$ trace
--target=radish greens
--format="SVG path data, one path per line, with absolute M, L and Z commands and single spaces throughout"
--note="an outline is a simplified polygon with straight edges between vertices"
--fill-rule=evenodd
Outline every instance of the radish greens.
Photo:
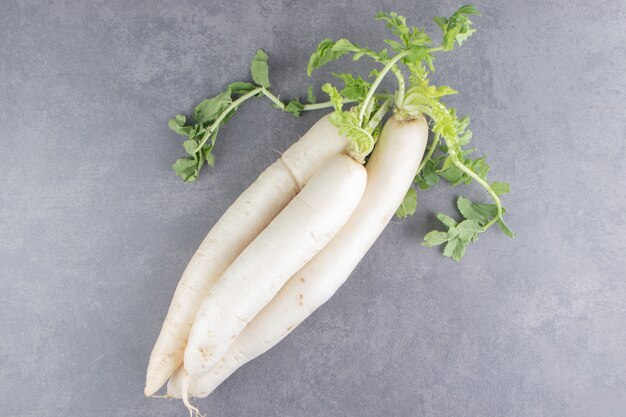
M 398 121 L 406 121 L 426 116 L 434 134 L 414 179 L 414 188 L 410 188 L 396 213 L 397 217 L 403 219 L 415 213 L 418 199 L 417 189 L 424 191 L 435 185 L 442 179 L 452 186 L 465 185 L 475 182 L 485 189 L 492 199 L 494 204 L 479 204 L 460 197 L 457 205 L 464 220 L 457 222 L 440 213 L 439 219 L 448 231 L 434 231 L 427 234 L 423 244 L 429 246 L 445 245 L 443 254 L 460 261 L 467 246 L 496 223 L 507 236 L 515 236 L 502 219 L 504 212 L 500 196 L 509 191 L 509 184 L 487 180 L 490 168 L 484 156 L 476 156 L 476 149 L 469 146 L 472 136 L 469 116 L 459 117 L 455 109 L 446 105 L 442 100 L 459 92 L 448 86 L 431 85 L 429 75 L 435 71 L 435 54 L 452 51 L 463 44 L 476 30 L 469 17 L 480 14 L 475 7 L 466 4 L 448 17 L 436 17 L 434 21 L 441 31 L 440 44 L 433 43 L 433 37 L 424 30 L 407 24 L 406 18 L 394 12 L 380 12 L 375 16 L 389 29 L 394 38 L 384 40 L 387 47 L 377 50 L 362 46 L 347 39 L 334 40 L 326 38 L 319 42 L 307 65 L 307 73 L 310 77 L 314 71 L 349 55 L 354 61 L 366 58 L 376 65 L 367 75 L 338 72 L 331 73 L 341 82 L 342 88 L 326 82 L 321 89 L 330 97 L 326 102 L 318 103 L 312 86 L 308 87 L 307 104 L 295 99 L 284 102 L 270 90 L 268 55 L 262 50 L 257 51 L 250 66 L 252 82 L 234 82 L 218 95 L 204 100 L 197 105 L 193 113 L 193 122 L 188 123 L 185 116 L 179 115 L 170 120 L 169 125 L 172 130 L 188 138 L 182 144 L 187 156 L 176 161 L 173 166 L 174 172 L 187 182 L 196 180 L 203 166 L 214 164 L 213 150 L 219 130 L 233 115 L 242 103 L 253 97 L 266 97 L 277 108 L 297 117 L 304 111 L 334 107 L 331 122 L 351 141 L 347 151 L 356 161 L 365 162 L 375 146 L 380 134 L 382 120 L 390 110 Z M 389 73 L 396 79 L 395 92 L 379 91 L 381 83 Z M 351 103 L 350 108 L 344 109 L 345 103 Z

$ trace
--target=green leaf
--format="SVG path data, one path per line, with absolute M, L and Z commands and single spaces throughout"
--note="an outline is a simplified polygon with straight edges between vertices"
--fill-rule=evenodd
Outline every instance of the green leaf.
M 407 56 L 407 60 L 414 61 L 420 61 L 426 59 L 426 57 L 430 55 L 430 51 L 429 53 L 427 46 L 417 45 L 411 45 L 409 48 L 409 55 Z
M 186 182 L 190 182 L 196 179 L 198 174 L 196 161 L 194 159 L 186 158 L 179 158 L 172 166 L 172 168 L 178 176 L 182 178 Z
M 431 247 L 440 245 L 444 243 L 448 240 L 449 236 L 446 232 L 436 231 L 431 231 L 425 235 L 424 240 L 422 244 L 424 246 Z
M 434 62 L 435 58 L 432 54 L 428 54 L 425 58 L 424 60 L 426 63 L 430 71 L 434 73 L 435 71 Z
M 482 227 L 497 215 L 497 206 L 494 204 L 480 204 L 471 202 L 468 198 L 460 197 L 457 201 L 457 206 L 462 215 L 467 219 L 476 220 Z M 514 232 L 510 229 L 502 219 L 498 219 L 497 223 L 500 229 L 509 237 L 513 237 L 515 236 Z M 505 211 L 503 208 L 503 214 Z
M 461 244 L 461 240 L 457 237 L 448 240 L 443 252 L 443 255 L 449 257 L 453 257 L 458 245 Z
M 432 44 L 432 41 L 430 37 L 423 29 L 421 30 L 413 26 L 410 41 L 410 46 L 427 46 Z
M 199 143 L 194 140 L 187 140 L 182 143 L 182 145 L 188 155 L 192 155 L 192 157 L 195 153 L 195 149 L 197 148 L 198 144 Z
M 213 122 L 232 102 L 230 90 L 228 89 L 212 98 L 209 98 L 202 101 L 197 105 L 194 111 L 194 119 L 196 123 L 203 124 Z
M 331 38 L 326 38 L 319 43 L 315 52 L 311 56 L 307 68 L 307 74 L 311 76 L 312 71 L 325 65 L 328 63 L 338 59 L 350 51 L 344 48 L 346 46 L 344 42 L 340 43 L 340 50 L 334 50 L 335 43 Z
M 508 183 L 494 181 L 494 182 L 491 183 L 491 187 L 494 192 L 498 195 L 500 195 L 505 194 L 510 192 L 510 187 Z
M 510 229 L 502 219 L 499 219 L 497 222 L 499 227 L 504 234 L 511 238 L 515 237 L 515 236 L 514 232 Z
M 180 126 L 184 126 L 186 122 L 186 117 L 183 115 L 177 115 L 170 121 Z
M 480 225 L 478 221 L 469 219 L 463 221 L 459 223 L 456 229 L 459 234 L 459 238 L 465 241 L 472 241 L 476 240 L 478 234 L 483 232 L 484 230 Z
M 433 19 L 434 21 L 440 29 L 444 32 L 446 31 L 448 21 L 449 20 L 445 17 L 438 16 Z
M 251 91 L 257 87 L 253 84 L 248 82 L 234 82 L 228 85 L 228 87 L 231 92 L 231 94 L 235 94 L 240 95 L 245 94 Z
M 486 162 L 485 157 L 481 157 L 471 161 L 463 161 L 466 166 L 470 166 L 468 167 L 477 174 L 480 178 L 485 179 L 490 169 L 489 165 Z
M 452 259 L 458 262 L 462 259 L 465 254 L 467 246 L 468 246 L 468 242 L 461 239 L 456 239 L 457 242 L 453 250 L 451 255 Z
M 268 88 L 270 87 L 269 74 L 268 60 L 268 56 L 262 49 L 258 49 L 254 57 L 250 66 L 251 75 L 255 83 L 263 87 Z
M 400 206 L 397 210 L 395 214 L 398 218 L 403 219 L 407 218 L 415 213 L 417 205 L 417 194 L 415 189 L 411 187 L 407 192 Z
M 450 18 L 436 17 L 434 20 L 443 33 L 442 49 L 445 51 L 453 50 L 455 42 L 460 45 L 477 30 L 472 27 L 472 23 L 468 17 L 470 15 L 478 15 L 480 14 L 477 9 L 470 5 L 460 7 Z
M 336 41 L 332 47 L 332 51 L 335 52 L 343 52 L 345 53 L 357 50 L 359 49 L 359 47 L 355 45 L 347 39 L 343 38 Z
M 473 220 L 477 221 L 481 225 L 486 223 L 492 218 L 497 215 L 497 207 L 493 204 L 477 204 L 464 197 L 459 197 L 457 201 L 457 206 L 461 214 L 467 219 Z
M 464 197 L 459 197 L 457 200 L 457 207 L 461 214 L 467 219 L 471 219 L 481 221 L 481 224 L 485 219 L 482 214 L 474 210 L 474 204 L 468 199 Z
M 454 166 L 453 164 L 454 164 L 453 160 L 451 156 L 449 156 L 445 158 L 441 168 L 437 171 L 442 172 Z
M 344 87 L 340 93 L 343 97 L 354 100 L 360 101 L 364 99 L 368 92 L 370 88 L 371 84 L 361 78 L 361 76 L 354 77 L 353 75 L 349 74 L 343 74 L 333 73 L 334 76 L 344 81 Z
M 209 166 L 213 166 L 214 164 L 214 157 L 212 153 L 213 146 L 206 146 L 202 148 L 202 152 L 206 161 L 206 162 Z
M 447 242 L 443 252 L 444 255 L 451 258 L 456 261 L 460 261 L 465 254 L 467 246 L 472 242 L 476 241 L 480 233 L 485 232 L 482 227 L 476 220 L 464 220 L 458 223 L 449 217 L 440 213 L 437 218 L 449 228 L 448 232 L 436 231 L 429 232 L 425 237 L 422 245 L 431 247 L 439 245 Z
M 394 51 L 398 52 L 405 49 L 410 49 L 414 47 L 422 47 L 430 45 L 432 41 L 425 31 L 414 27 L 409 27 L 406 22 L 406 19 L 394 12 L 387 13 L 381 12 L 376 15 L 376 19 L 385 21 L 387 28 L 391 29 L 392 33 L 400 39 L 403 43 L 399 43 L 392 40 L 385 40 L 392 48 Z
M 330 100 L 336 112 L 341 112 L 343 105 L 343 99 L 341 95 L 337 89 L 329 83 L 327 83 L 322 86 L 322 90 L 329 95 Z
M 405 49 L 405 46 L 402 44 L 394 40 L 384 40 L 384 42 L 388 44 L 392 49 L 395 52 L 400 52 Z
M 353 53 L 353 61 L 359 60 L 362 56 L 368 56 L 378 62 L 385 62 L 389 59 L 386 48 L 377 52 L 353 43 L 346 39 L 340 39 L 335 42 L 328 38 L 320 42 L 315 52 L 311 55 L 307 68 L 307 72 L 310 77 L 313 70 L 319 68 L 328 63 L 336 60 L 349 53 Z
M 335 108 L 335 112 L 331 113 L 330 120 L 332 124 L 338 127 L 340 135 L 346 136 L 350 141 L 347 150 L 349 155 L 359 162 L 364 164 L 366 156 L 373 150 L 375 140 L 371 131 L 360 126 L 358 114 L 361 105 L 354 107 L 347 111 L 342 111 L 342 97 L 338 91 L 329 82 L 321 88 L 330 96 L 330 100 Z
M 181 135 L 188 136 L 190 132 L 194 131 L 194 126 L 184 126 L 186 122 L 186 117 L 182 115 L 178 115 L 168 121 L 168 127 L 176 133 Z
M 463 146 L 468 145 L 473 135 L 472 131 L 468 130 L 464 131 L 460 130 L 457 129 L 458 142 L 460 146 Z
M 299 117 L 304 108 L 304 104 L 300 103 L 298 99 L 295 99 L 291 101 L 285 106 L 285 111 L 290 113 L 296 117 Z
M 415 181 L 421 189 L 427 189 L 438 183 L 440 176 L 435 172 L 436 166 L 436 162 L 432 160 L 427 161 L 421 171 L 415 179 Z
M 358 126 L 357 116 L 347 118 L 343 118 L 344 122 L 335 112 L 330 119 L 333 124 L 339 128 L 340 135 L 343 135 L 350 139 L 350 143 L 347 148 L 348 154 L 354 158 L 357 162 L 364 163 L 365 156 L 370 154 L 373 149 L 375 141 L 371 133 L 365 129 Z M 353 112 L 343 112 L 346 113 L 355 113 Z
M 457 225 L 457 222 L 453 219 L 446 215 L 441 213 L 440 213 L 436 215 L 438 216 L 437 217 L 445 226 L 449 227 L 453 227 Z
M 450 87 L 446 86 L 439 86 L 435 87 L 434 92 L 431 97 L 441 97 L 449 95 L 453 95 L 458 94 L 458 91 Z
M 402 40 L 405 46 L 409 46 L 410 32 L 411 34 L 410 28 L 407 26 L 405 17 L 401 16 L 394 12 L 379 12 L 376 16 L 376 20 L 381 20 L 385 22 L 387 28 L 391 29 L 392 33 L 396 36 Z
M 455 165 L 443 171 L 438 171 L 437 174 L 442 178 L 452 185 L 455 186 L 462 182 L 464 177 L 464 173 L 458 169 Z
M 457 13 L 468 15 L 480 15 L 480 13 L 474 6 L 470 5 L 464 5 L 457 10 Z
M 367 56 L 373 59 L 378 62 L 385 62 L 388 58 L 387 50 L 385 49 L 381 50 L 377 52 L 365 47 L 362 47 L 349 41 L 346 39 L 339 39 L 332 48 L 334 52 L 339 52 L 344 53 L 353 52 L 353 60 L 355 61 L 359 60 L 363 56 Z
M 309 85 L 308 88 L 307 94 L 307 98 L 308 102 L 312 104 L 316 103 L 316 98 L 314 90 L 312 85 Z

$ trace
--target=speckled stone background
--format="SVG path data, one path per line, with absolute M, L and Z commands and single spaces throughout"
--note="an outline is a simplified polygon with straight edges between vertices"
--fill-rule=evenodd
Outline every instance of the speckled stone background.
M 479 1 L 478 33 L 464 47 L 439 59 L 436 78 L 463 91 L 451 101 L 463 113 L 471 112 L 476 146 L 489 155 L 494 179 L 510 180 L 513 193 L 506 197 L 509 223 L 519 236 L 511 241 L 497 231 L 488 233 L 459 265 L 420 245 L 421 236 L 436 225 L 435 211 L 452 212 L 457 193 L 484 198 L 476 187 L 452 189 L 441 186 L 421 196 L 419 211 L 411 220 L 391 224 L 340 292 L 280 345 L 239 371 L 210 397 L 197 403 L 212 416 L 542 416 L 617 417 L 626 415 L 626 31 L 626 3 L 622 1 Z M 449 14 L 461 4 L 449 1 L 356 2 L 335 0 L 320 2 L 265 0 L 257 2 L 171 1 L 4 1 L 0 8 L 0 416 L 131 417 L 185 416 L 178 402 L 142 397 L 146 363 L 181 271 L 211 225 L 257 174 L 314 122 L 319 113 L 293 119 L 261 101 L 245 105 L 220 136 L 216 167 L 190 186 L 179 181 L 168 167 L 182 152 L 179 138 L 168 130 L 166 120 L 178 112 L 189 113 L 195 103 L 234 80 L 247 78 L 248 62 L 258 46 L 270 52 L 273 84 L 287 96 L 306 93 L 305 64 L 318 39 L 344 37 L 379 48 L 387 31 L 372 18 L 377 10 L 395 10 L 433 31 L 432 16 Z M 341 68 L 367 69 L 346 60 Z M 329 76 L 324 71 L 315 78 L 316 87 Z

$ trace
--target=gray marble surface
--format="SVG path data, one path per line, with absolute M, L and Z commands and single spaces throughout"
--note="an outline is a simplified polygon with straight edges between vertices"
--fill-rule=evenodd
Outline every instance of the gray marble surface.
M 451 211 L 458 192 L 483 199 L 478 188 L 451 189 L 441 186 L 421 196 L 418 214 L 409 220 L 391 224 L 337 295 L 277 347 L 239 371 L 199 406 L 214 416 L 626 416 L 626 142 L 626 31 L 625 1 L 531 1 L 476 2 L 484 16 L 476 20 L 479 31 L 462 49 L 440 58 L 436 80 L 458 87 L 463 93 L 451 101 L 463 113 L 472 113 L 475 144 L 490 157 L 494 179 L 509 180 L 513 191 L 506 199 L 509 223 L 519 236 L 512 241 L 496 231 L 484 236 L 459 265 L 420 245 L 421 236 L 436 225 L 433 212 Z M 414 22 L 435 30 L 430 17 L 452 13 L 459 3 L 431 1 L 362 2 L 346 1 L 173 2 L 147 1 L 1 1 L 0 7 L 0 416 L 184 416 L 178 402 L 142 397 L 146 363 L 181 271 L 211 225 L 257 174 L 314 122 L 319 113 L 292 119 L 260 101 L 245 105 L 221 134 L 214 168 L 190 186 L 179 181 L 168 167 L 181 153 L 179 138 L 168 130 L 166 120 L 234 80 L 246 79 L 249 60 L 258 46 L 270 52 L 273 84 L 287 95 L 306 95 L 305 61 L 319 39 L 344 37 L 379 48 L 387 31 L 372 18 L 377 10 L 397 10 Z M 346 60 L 341 68 L 365 69 Z M 329 73 L 319 73 L 315 82 L 318 87 Z

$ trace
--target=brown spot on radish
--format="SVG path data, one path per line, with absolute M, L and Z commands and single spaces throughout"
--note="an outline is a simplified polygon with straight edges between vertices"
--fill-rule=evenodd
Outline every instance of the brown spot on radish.
M 302 306 L 303 306 L 303 294 L 299 294 L 299 305 Z
M 305 281 L 304 277 L 301 277 L 300 280 L 302 283 L 305 283 Z
M 294 327 L 293 326 L 289 326 L 287 329 L 288 332 L 292 330 L 293 330 Z
M 211 356 L 210 352 L 207 351 L 204 346 L 200 346 L 198 349 L 199 352 L 201 356 L 204 361 L 207 361 Z

